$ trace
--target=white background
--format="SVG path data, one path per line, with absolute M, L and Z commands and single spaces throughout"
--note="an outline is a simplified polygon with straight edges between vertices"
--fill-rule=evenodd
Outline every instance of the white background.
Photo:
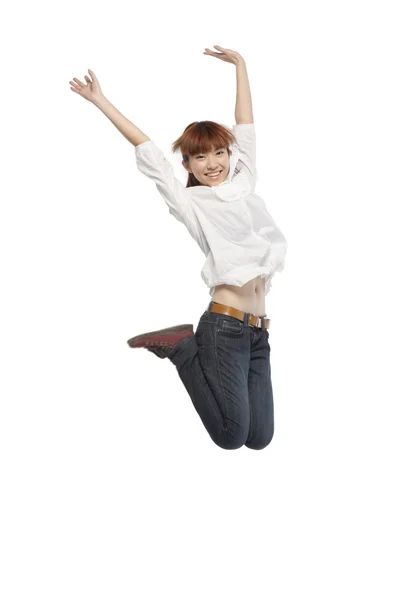
M 316 2 L 132 3 L 27 3 L 3 10 L 1 99 L 2 179 L 0 226 L 1 278 L 0 551 L 2 600 L 205 599 L 340 600 L 399 598 L 398 385 L 399 341 L 398 247 L 399 161 L 399 26 L 394 2 L 346 2 Z M 207 119 L 233 126 L 236 89 L 234 66 L 202 53 L 215 44 L 238 51 L 245 58 L 251 87 L 257 140 L 258 191 L 289 243 L 285 271 L 276 275 L 265 305 L 271 321 L 270 339 L 276 434 L 267 449 L 226 451 L 214 444 L 203 426 L 173 364 L 146 351 L 128 348 L 127 339 L 140 333 L 182 323 L 197 324 L 211 297 L 200 275 L 205 258 L 183 225 L 173 218 L 154 184 L 136 169 L 135 149 L 99 110 L 70 89 L 69 81 L 94 71 L 107 98 L 163 150 L 183 184 L 188 176 L 170 146 L 190 122 Z

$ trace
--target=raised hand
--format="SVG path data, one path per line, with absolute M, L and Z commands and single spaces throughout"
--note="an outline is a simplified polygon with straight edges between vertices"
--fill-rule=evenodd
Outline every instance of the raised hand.
M 222 60 L 236 65 L 240 62 L 244 60 L 242 56 L 237 52 L 229 49 L 223 48 L 217 45 L 214 45 L 214 49 L 215 48 L 221 52 L 216 52 L 212 51 L 208 48 L 205 48 L 206 51 L 202 53 L 210 56 L 213 56 Z
M 85 75 L 86 84 L 82 83 L 79 79 L 75 78 L 69 82 L 72 86 L 70 89 L 92 103 L 96 103 L 100 99 L 104 97 L 98 80 L 94 73 L 89 68 L 88 71 L 92 79 Z

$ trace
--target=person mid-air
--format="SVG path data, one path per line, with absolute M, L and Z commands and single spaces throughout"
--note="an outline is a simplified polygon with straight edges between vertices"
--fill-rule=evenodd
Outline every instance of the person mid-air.
M 70 81 L 72 90 L 97 106 L 135 147 L 136 163 L 139 171 L 154 181 L 172 216 L 184 225 L 206 257 L 200 276 L 208 287 L 211 298 L 194 331 L 192 324 L 181 324 L 137 335 L 126 341 L 131 348 L 144 348 L 161 359 L 168 358 L 173 363 L 211 439 L 223 449 L 235 449 L 244 445 L 252 449 L 263 449 L 270 443 L 274 432 L 274 406 L 271 378 L 269 332 L 270 319 L 266 318 L 265 302 L 274 274 L 283 270 L 287 249 L 286 239 L 270 215 L 263 200 L 255 191 L 257 181 L 256 156 L 256 140 L 250 89 L 245 60 L 238 52 L 215 45 L 218 52 L 206 48 L 204 54 L 234 65 L 236 72 L 236 91 L 235 124 L 231 129 L 213 121 L 196 121 L 189 124 L 171 147 L 174 152 L 181 151 L 183 168 L 188 172 L 186 187 L 177 179 L 172 166 L 158 145 L 118 111 L 105 97 L 95 74 L 89 69 L 85 84 L 76 78 Z M 151 326 L 152 316 L 141 307 L 142 318 Z

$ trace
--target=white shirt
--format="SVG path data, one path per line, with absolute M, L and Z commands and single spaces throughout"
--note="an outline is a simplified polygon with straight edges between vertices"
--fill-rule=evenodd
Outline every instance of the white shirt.
M 203 252 L 206 257 L 201 273 L 202 278 L 208 287 L 212 297 L 217 285 L 226 284 L 240 287 L 250 280 L 261 275 L 265 280 L 265 296 L 269 292 L 273 275 L 283 270 L 287 248 L 286 240 L 268 212 L 263 199 L 254 192 L 257 180 L 256 161 L 256 144 L 254 124 L 235 124 L 231 130 L 238 142 L 231 145 L 230 167 L 226 180 L 218 185 L 210 186 L 202 185 L 186 188 L 175 176 L 173 168 L 162 152 L 151 139 L 135 147 L 136 159 L 138 170 L 154 181 L 159 192 L 169 207 L 169 212 L 186 227 Z

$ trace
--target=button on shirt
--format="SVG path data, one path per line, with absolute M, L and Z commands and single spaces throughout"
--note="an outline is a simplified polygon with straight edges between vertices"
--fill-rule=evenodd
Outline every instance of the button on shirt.
M 159 192 L 169 207 L 169 212 L 179 221 L 183 223 L 206 257 L 201 273 L 201 277 L 210 289 L 210 296 L 213 296 L 216 286 L 223 284 L 241 287 L 250 280 L 261 275 L 265 280 L 265 296 L 271 287 L 271 281 L 274 274 L 283 270 L 287 248 L 286 240 L 267 210 L 264 200 L 254 192 L 257 180 L 256 161 L 256 144 L 254 123 L 233 125 L 232 130 L 237 142 L 231 145 L 230 167 L 226 180 L 219 185 L 209 186 L 204 185 L 185 187 L 176 177 L 172 166 L 158 146 L 151 139 L 135 147 L 137 168 L 145 175 L 154 181 Z

